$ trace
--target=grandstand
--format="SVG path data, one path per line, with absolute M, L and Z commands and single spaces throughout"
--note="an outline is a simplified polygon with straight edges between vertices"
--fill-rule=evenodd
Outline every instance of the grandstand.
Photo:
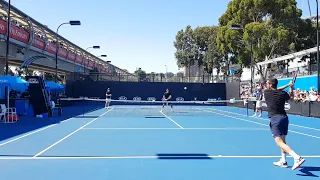
M 132 80 L 136 79 L 135 75 L 128 72 L 112 64 L 97 57 L 71 42 L 58 34 L 58 42 L 56 42 L 56 32 L 50 29 L 46 26 L 42 24 L 13 6 L 11 6 L 10 16 L 11 18 L 11 22 L 10 43 L 17 48 L 17 54 L 26 54 L 30 52 L 34 52 L 38 55 L 51 59 L 55 58 L 57 43 L 58 45 L 58 59 L 62 62 L 59 68 L 59 73 L 65 73 L 71 70 L 64 67 L 63 65 L 67 63 L 73 64 L 78 67 L 91 71 L 91 76 L 96 76 L 97 73 L 101 74 L 98 78 L 111 80 L 124 78 L 127 77 L 132 77 Z M 0 0 L 0 39 L 6 40 L 7 28 L 7 18 L 8 4 L 5 0 Z M 17 55 L 10 55 L 10 65 L 21 66 L 21 61 L 25 61 L 25 57 L 20 57 Z M 29 68 L 37 69 L 42 67 L 46 71 L 53 73 L 49 68 L 44 68 L 47 62 L 43 61 L 37 64 L 40 66 L 32 66 Z M 0 51 L 0 56 L 5 57 L 4 51 Z M 3 40 L 2 45 L 5 43 Z M 33 59 L 33 61 L 38 59 Z

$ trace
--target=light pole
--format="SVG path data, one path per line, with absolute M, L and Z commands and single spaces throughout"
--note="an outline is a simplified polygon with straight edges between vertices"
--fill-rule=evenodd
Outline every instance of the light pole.
M 252 67 L 253 65 L 253 45 L 251 37 L 250 40 L 251 38 L 250 43 L 250 69 L 251 73 L 250 84 L 251 88 L 250 89 L 251 94 L 253 91 L 253 81 L 254 71 L 253 73 L 254 68 Z M 244 28 L 239 25 L 232 25 L 231 24 L 230 29 L 235 30 L 243 30 L 246 28 Z
M 59 28 L 63 25 L 67 24 L 74 25 L 81 25 L 81 22 L 79 21 L 68 21 L 70 22 L 63 23 L 58 26 L 56 33 L 56 46 L 55 61 L 56 61 L 55 64 L 56 68 L 55 66 L 55 81 L 57 84 L 57 80 L 58 72 L 57 74 L 58 68 L 58 52 L 59 48 L 58 35 Z
M 317 36 L 316 34 L 317 38 L 317 58 L 316 56 L 317 64 L 317 89 L 319 93 L 320 83 L 320 76 L 319 78 L 320 74 L 319 59 L 319 19 L 318 15 L 319 17 L 318 8 L 318 0 L 316 0 L 316 30 Z
M 167 65 L 165 65 L 166 69 L 166 75 L 165 73 L 166 82 L 169 82 L 167 81 L 168 77 L 167 70 Z
M 91 46 L 93 47 L 88 47 L 86 50 L 86 51 L 91 48 L 96 49 L 100 49 L 100 46 Z
M 107 57 L 107 55 L 101 55 L 98 57 Z
M 90 48 L 95 49 L 100 49 L 100 46 L 93 46 L 86 48 L 86 51 L 88 51 L 88 49 L 92 49 Z M 83 64 L 83 77 L 85 81 L 85 69 L 86 67 L 84 63 Z M 83 62 L 84 62 L 84 61 L 83 60 Z
M 8 59 L 9 49 L 9 45 L 10 29 L 10 23 L 11 19 L 10 18 L 11 14 L 10 10 L 11 12 L 11 1 L 9 0 L 8 5 L 8 10 L 7 15 L 8 13 L 7 24 L 7 30 L 6 45 L 6 51 L 5 60 L 6 68 L 5 75 L 8 75 Z

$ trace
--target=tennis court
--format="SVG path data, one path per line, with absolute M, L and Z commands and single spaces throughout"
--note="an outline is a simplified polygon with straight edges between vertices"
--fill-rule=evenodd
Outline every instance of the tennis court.
M 272 162 L 280 160 L 280 150 L 276 146 L 270 133 L 266 114 L 261 118 L 254 118 L 247 116 L 247 108 L 242 108 L 202 104 L 191 105 L 184 102 L 175 105 L 172 113 L 169 107 L 165 107 L 164 111 L 160 113 L 161 105 L 155 103 L 147 104 L 136 103 L 128 104 L 115 103 L 109 109 L 105 109 L 103 102 L 92 100 L 82 104 L 63 108 L 63 119 L 49 125 L 19 135 L 4 139 L 0 143 L 0 179 L 9 180 L 24 179 L 37 180 L 76 179 L 80 180 L 89 179 L 101 180 L 110 179 L 137 179 L 142 180 L 185 179 L 227 179 L 313 179 L 320 176 L 320 119 L 289 115 L 291 123 L 288 142 L 296 152 L 303 156 L 306 160 L 302 167 L 294 171 L 290 167 L 286 169 L 273 166 Z M 291 157 L 288 157 L 288 162 L 291 166 L 293 162 Z M 249 109 L 249 115 L 254 114 Z

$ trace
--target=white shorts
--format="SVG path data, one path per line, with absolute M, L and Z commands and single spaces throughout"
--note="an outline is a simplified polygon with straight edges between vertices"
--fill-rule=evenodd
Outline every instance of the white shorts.
M 111 101 L 111 99 L 106 99 L 106 103 L 110 103 Z
M 257 101 L 256 104 L 256 108 L 262 108 L 262 102 L 261 101 Z

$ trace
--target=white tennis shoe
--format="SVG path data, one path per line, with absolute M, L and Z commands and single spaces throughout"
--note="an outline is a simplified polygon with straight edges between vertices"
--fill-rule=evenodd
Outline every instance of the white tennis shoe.
M 287 162 L 284 162 L 280 160 L 281 161 L 275 162 L 273 162 L 274 165 L 280 167 L 284 168 L 288 168 L 288 166 Z

